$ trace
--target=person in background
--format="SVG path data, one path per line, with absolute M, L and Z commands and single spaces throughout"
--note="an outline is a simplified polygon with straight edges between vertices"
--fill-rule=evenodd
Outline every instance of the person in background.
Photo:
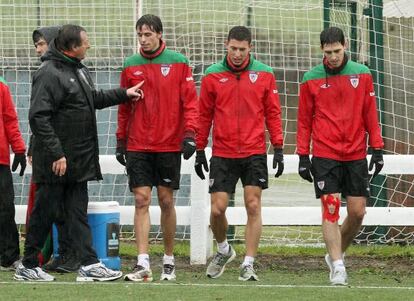
M 329 27 L 320 33 L 320 46 L 324 56 L 323 63 L 306 72 L 300 87 L 300 93 L 298 113 L 297 150 L 299 157 L 299 174 L 303 179 L 314 183 L 316 198 L 321 198 L 323 235 L 328 253 L 325 260 L 330 270 L 329 278 L 332 285 L 347 285 L 347 275 L 344 263 L 344 253 L 360 230 L 365 212 L 366 203 L 370 191 L 367 158 L 367 142 L 373 150 L 369 170 L 375 168 L 374 177 L 380 172 L 384 164 L 382 150 L 384 145 L 378 120 L 373 80 L 367 66 L 348 60 L 344 33 L 339 27 Z M 341 203 L 340 194 L 345 198 L 348 214 L 340 228 L 338 224 Z M 312 160 L 310 160 L 311 148 L 312 143 Z
M 20 170 L 19 175 L 23 176 L 26 166 L 26 157 L 25 155 L 26 147 L 20 131 L 15 107 L 13 103 L 9 88 L 4 78 L 0 77 L 0 270 L 15 270 L 20 262 L 19 233 L 15 221 L 14 189 L 12 175 L 10 169 L 10 146 L 14 153 L 14 157 L 12 165 L 12 171 L 15 171 L 20 164 Z

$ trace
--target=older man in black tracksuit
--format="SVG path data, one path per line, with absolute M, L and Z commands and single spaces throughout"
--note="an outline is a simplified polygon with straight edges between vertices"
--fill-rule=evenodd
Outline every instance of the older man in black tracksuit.
M 51 260 L 46 264 L 45 264 L 49 259 L 52 252 L 51 236 L 49 236 L 43 248 L 39 257 L 39 263 L 42 264 L 42 269 L 48 272 L 53 271 L 57 271 L 61 273 L 72 272 L 78 271 L 80 264 L 75 246 L 72 242 L 73 238 L 66 224 L 65 223 L 61 224 L 56 224 L 58 232 L 58 256 L 53 256 Z M 32 37 L 36 52 L 39 57 L 43 56 L 48 51 L 49 43 L 57 37 L 60 27 L 61 26 L 51 26 L 47 27 L 42 27 L 33 31 Z M 26 224 L 27 228 L 34 205 L 34 196 L 36 188 L 36 184 L 31 181 L 27 212 Z M 32 146 L 35 138 L 33 134 L 30 137 L 30 141 L 27 156 L 28 162 L 32 165 Z
M 87 206 L 88 202 L 87 181 L 102 179 L 99 163 L 97 128 L 95 110 L 122 103 L 131 98 L 136 101 L 141 96 L 139 88 L 141 83 L 127 90 L 119 89 L 104 91 L 95 88 L 88 70 L 81 62 L 90 46 L 86 32 L 82 27 L 75 25 L 64 25 L 59 31 L 58 37 L 51 44 L 48 51 L 42 58 L 43 63 L 34 76 L 33 81 L 29 120 L 32 131 L 36 138 L 33 145 L 33 180 L 38 186 L 35 197 L 35 205 L 30 222 L 25 244 L 24 259 L 15 272 L 15 280 L 44 281 L 53 281 L 54 277 L 41 270 L 38 266 L 37 254 L 44 242 L 53 222 L 65 222 L 69 224 L 70 231 L 75 239 L 74 243 L 79 252 L 81 263 L 77 281 L 105 281 L 118 279 L 122 276 L 122 272 L 110 270 L 100 263 L 92 246 L 91 232 L 87 220 Z

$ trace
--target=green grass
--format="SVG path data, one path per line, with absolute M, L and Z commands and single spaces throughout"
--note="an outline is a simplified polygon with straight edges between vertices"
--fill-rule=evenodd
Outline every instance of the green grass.
M 57 281 L 50 283 L 23 283 L 12 280 L 13 272 L 0 272 L 0 300 L 100 300 L 163 300 L 249 300 L 391 300 L 414 300 L 414 274 L 410 269 L 414 255 L 414 246 L 351 246 L 346 255 L 349 278 L 349 287 L 330 287 L 328 281 L 328 272 L 323 260 L 325 248 L 297 247 L 260 247 L 257 259 L 257 268 L 260 282 L 241 282 L 237 280 L 240 262 L 245 249 L 241 243 L 234 246 L 238 255 L 236 261 L 230 264 L 220 279 L 208 279 L 205 275 L 205 266 L 189 266 L 189 244 L 183 241 L 176 244 L 177 282 L 171 283 L 158 281 L 161 265 L 160 259 L 164 251 L 160 244 L 152 244 L 150 248 L 153 273 L 156 280 L 152 283 L 141 284 L 121 281 L 106 283 L 75 283 L 75 274 L 56 275 Z M 120 250 L 123 261 L 123 273 L 129 272 L 135 260 L 136 253 L 135 244 L 123 242 Z

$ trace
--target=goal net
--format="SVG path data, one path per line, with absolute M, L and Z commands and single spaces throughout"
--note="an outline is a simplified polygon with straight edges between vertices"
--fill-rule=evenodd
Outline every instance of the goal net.
M 210 65 L 222 59 L 225 53 L 224 44 L 228 30 L 234 25 L 246 25 L 252 29 L 254 46 L 253 51 L 256 58 L 272 67 L 276 76 L 283 110 L 283 119 L 285 154 L 295 154 L 296 122 L 299 84 L 305 72 L 322 61 L 319 45 L 319 34 L 325 24 L 338 26 L 344 29 L 350 41 L 349 51 L 353 59 L 366 64 L 371 68 L 376 84 L 380 120 L 387 154 L 395 156 L 413 154 L 414 147 L 414 48 L 412 39 L 414 35 L 414 16 L 404 12 L 413 11 L 412 4 L 407 1 L 384 1 L 384 8 L 375 4 L 382 1 L 324 0 L 225 0 L 200 1 L 196 0 L 149 0 L 123 1 L 117 0 L 71 1 L 44 0 L 34 1 L 11 0 L 0 3 L 0 73 L 9 83 L 18 112 L 21 131 L 28 142 L 29 129 L 27 120 L 30 94 L 31 76 L 39 65 L 31 39 L 32 31 L 38 27 L 70 23 L 82 25 L 88 32 L 92 47 L 85 62 L 90 68 L 98 88 L 114 88 L 119 86 L 119 76 L 124 58 L 136 52 L 137 41 L 134 27 L 138 16 L 147 13 L 159 15 L 163 21 L 164 31 L 163 35 L 168 47 L 182 53 L 188 57 L 192 66 L 196 83 L 199 88 L 203 72 Z M 398 171 L 379 177 L 373 184 L 369 205 L 385 207 L 412 207 L 414 202 L 413 174 L 414 162 L 407 167 L 397 164 L 391 169 Z M 319 201 L 315 199 L 312 184 L 304 183 L 293 168 L 277 180 L 270 174 L 270 188 L 264 191 L 262 206 L 267 207 L 320 207 Z M 134 200 L 128 188 L 125 174 L 113 157 L 112 166 L 100 183 L 90 182 L 89 193 L 91 201 L 116 201 L 125 206 L 133 206 Z M 322 235 L 319 226 L 303 226 L 299 224 L 286 226 L 265 226 L 261 243 L 280 244 L 321 243 Z M 370 226 L 363 228 L 355 241 L 362 243 L 411 243 L 413 239 L 413 227 Z M 115 154 L 117 109 L 111 108 L 97 112 L 100 155 L 111 155 Z M 181 180 L 181 189 L 176 192 L 176 206 L 191 206 L 191 175 L 183 174 Z M 21 178 L 14 175 L 17 206 L 27 204 L 30 173 Z M 244 240 L 244 226 L 235 226 L 230 229 L 229 239 Z M 188 224 L 177 227 L 177 239 L 187 240 L 191 237 Z M 242 191 L 238 185 L 233 206 L 243 206 Z M 127 225 L 122 227 L 123 237 L 134 238 L 133 226 Z M 157 239 L 161 237 L 159 226 L 153 226 L 151 230 L 152 238 Z M 154 190 L 153 205 L 157 205 L 156 195 Z M 404 2 L 411 9 L 403 9 Z M 399 172 L 399 168 L 413 172 Z M 270 144 L 267 152 L 273 153 Z

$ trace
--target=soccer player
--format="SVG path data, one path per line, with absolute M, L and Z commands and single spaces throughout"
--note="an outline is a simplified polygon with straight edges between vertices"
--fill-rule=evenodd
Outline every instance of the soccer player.
M 298 115 L 297 144 L 297 152 L 299 156 L 299 173 L 302 178 L 310 182 L 314 182 L 316 197 L 321 199 L 322 211 L 322 230 L 328 254 L 324 257 L 330 270 L 330 282 L 334 285 L 347 285 L 347 275 L 344 263 L 344 253 L 360 229 L 364 217 L 367 197 L 369 197 L 369 180 L 367 160 L 367 140 L 373 152 L 369 166 L 369 171 L 375 166 L 374 177 L 380 172 L 384 164 L 382 154 L 383 142 L 378 121 L 375 95 L 372 78 L 369 69 L 364 65 L 359 64 L 348 59 L 344 34 L 342 30 L 336 27 L 331 27 L 322 31 L 320 35 L 321 49 L 324 55 L 323 62 L 306 73 L 301 84 Z M 341 192 L 346 201 L 348 214 L 340 228 L 338 225 Z M 312 162 L 309 157 L 311 141 L 312 143 Z
M 272 68 L 256 60 L 250 53 L 252 47 L 250 30 L 243 26 L 236 26 L 229 31 L 226 44 L 227 54 L 222 61 L 211 66 L 206 70 L 201 86 L 199 112 L 200 116 L 195 169 L 201 179 L 205 179 L 202 167 L 208 172 L 208 166 L 204 150 L 207 145 L 210 129 L 213 123 L 213 135 L 212 156 L 210 163 L 210 175 L 211 212 L 210 219 L 211 227 L 218 245 L 218 251 L 208 266 L 206 274 L 211 278 L 217 278 L 221 276 L 227 263 L 231 262 L 236 256 L 234 249 L 227 241 L 226 234 L 228 226 L 225 214 L 229 199 L 229 194 L 234 193 L 236 184 L 240 178 L 243 184 L 245 205 L 248 217 L 245 236 L 246 244 L 246 254 L 240 269 L 239 280 L 259 280 L 253 266 L 262 230 L 261 209 L 261 198 L 262 190 L 268 188 L 268 174 L 265 135 L 265 124 L 269 132 L 271 142 L 274 148 L 273 168 L 277 168 L 276 177 L 280 176 L 284 170 L 283 153 L 283 141 L 280 103 Z
M 15 155 L 12 164 L 12 171 L 15 171 L 19 165 L 21 166 L 19 175 L 23 176 L 26 165 L 26 158 L 25 153 L 26 147 L 19 128 L 17 115 L 7 83 L 1 76 L 0 79 L 0 270 L 15 270 L 19 263 L 20 252 L 19 245 L 19 236 L 15 220 L 14 192 L 12 176 L 10 169 L 10 145 Z
M 124 68 L 121 74 L 121 87 L 130 87 L 145 79 L 144 91 L 145 97 L 142 101 L 120 105 L 118 110 L 117 147 L 116 157 L 121 164 L 125 165 L 129 179 L 129 186 L 135 197 L 135 226 L 136 242 L 138 253 L 137 261 L 132 273 L 125 275 L 125 280 L 141 282 L 153 281 L 148 252 L 148 244 L 150 225 L 149 207 L 151 202 L 151 192 L 153 187 L 157 188 L 158 201 L 161 211 L 161 228 L 163 233 L 164 251 L 161 280 L 176 280 L 173 250 L 176 227 L 176 214 L 174 204 L 173 191 L 179 189 L 181 158 L 182 151 L 184 159 L 189 159 L 195 151 L 195 137 L 198 114 L 198 104 L 196 90 L 188 60 L 182 55 L 168 49 L 163 39 L 163 26 L 159 17 L 154 15 L 145 15 L 138 19 L 135 27 L 140 45 L 140 51 L 125 60 Z
M 57 224 L 58 230 L 58 234 L 59 247 L 58 251 L 59 255 L 58 257 L 53 257 L 51 261 L 46 264 L 44 264 L 49 258 L 52 251 L 51 236 L 49 236 L 45 245 L 42 249 L 41 255 L 38 263 L 43 264 L 42 268 L 47 271 L 58 271 L 63 273 L 68 272 L 74 272 L 78 270 L 80 266 L 80 263 L 77 254 L 77 250 L 73 248 L 74 244 L 73 244 L 67 224 L 63 223 L 64 224 Z M 45 27 L 39 28 L 33 31 L 32 37 L 36 52 L 39 57 L 43 56 L 47 52 L 50 42 L 57 37 L 60 26 L 51 26 L 49 27 Z M 30 190 L 27 213 L 26 226 L 28 226 L 31 214 L 34 204 L 34 196 L 37 185 L 31 182 Z M 34 135 L 30 135 L 30 139 L 29 148 L 27 157 L 29 164 L 32 164 L 32 148 Z
M 122 272 L 109 269 L 100 263 L 92 246 L 91 232 L 87 220 L 88 191 L 87 190 L 87 181 L 102 179 L 99 163 L 99 153 L 95 110 L 118 104 L 132 99 L 137 101 L 141 96 L 139 88 L 143 83 L 138 84 L 129 89 L 96 90 L 88 70 L 81 62 L 90 46 L 86 30 L 80 26 L 67 24 L 61 27 L 57 38 L 49 46 L 49 50 L 42 58 L 43 63 L 34 75 L 33 80 L 29 116 L 30 127 L 35 137 L 33 145 L 33 180 L 37 185 L 35 196 L 35 204 L 30 221 L 25 243 L 24 257 L 14 276 L 15 280 L 42 281 L 53 281 L 54 277 L 40 269 L 37 254 L 43 245 L 53 223 L 66 222 L 72 235 L 76 238 L 73 242 L 80 255 L 81 266 L 78 273 L 77 281 L 109 281 L 122 277 Z

